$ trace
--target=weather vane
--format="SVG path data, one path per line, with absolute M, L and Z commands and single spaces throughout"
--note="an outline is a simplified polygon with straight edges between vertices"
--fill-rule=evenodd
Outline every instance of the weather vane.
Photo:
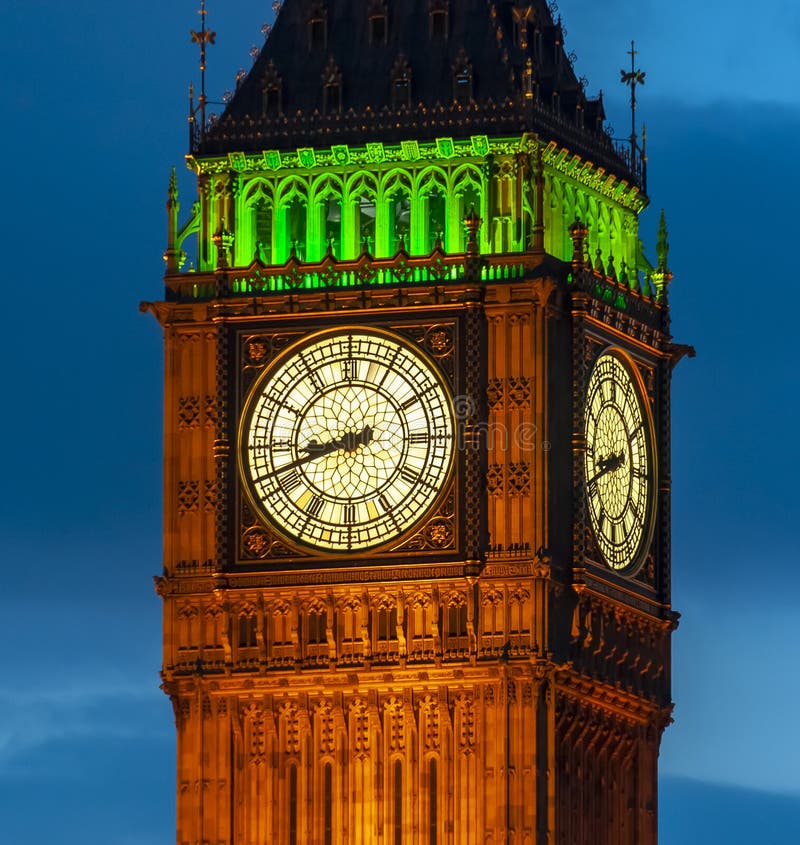
M 207 100 L 205 88 L 206 54 L 207 45 L 215 45 L 216 33 L 207 29 L 206 24 L 206 0 L 201 0 L 201 7 L 198 13 L 201 17 L 201 27 L 199 31 L 190 30 L 192 43 L 200 45 L 201 88 L 197 108 L 194 107 L 193 98 L 193 86 L 190 86 L 190 128 L 192 129 L 195 122 L 197 111 L 200 111 L 200 126 L 201 136 L 205 134 L 206 126 L 206 110 Z
M 638 148 L 636 128 L 636 89 L 638 85 L 644 85 L 646 73 L 640 70 L 635 67 L 635 58 L 638 54 L 635 48 L 635 42 L 631 40 L 631 50 L 627 52 L 631 57 L 631 71 L 621 70 L 621 83 L 630 86 L 631 98 L 631 107 L 632 127 L 630 139 L 631 149 L 631 168 L 635 171 Z M 644 158 L 644 153 L 642 150 L 642 158 Z

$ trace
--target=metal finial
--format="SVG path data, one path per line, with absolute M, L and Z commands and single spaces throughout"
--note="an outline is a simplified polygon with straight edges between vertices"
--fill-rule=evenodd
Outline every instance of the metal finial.
M 201 89 L 198 101 L 198 109 L 200 113 L 201 129 L 201 136 L 204 136 L 206 128 L 206 110 L 207 98 L 205 88 L 206 54 L 207 45 L 215 45 L 216 33 L 207 29 L 206 24 L 206 18 L 207 14 L 206 5 L 206 0 L 201 0 L 201 7 L 198 13 L 201 18 L 201 26 L 200 31 L 190 30 L 192 43 L 198 44 L 200 48 Z
M 638 148 L 636 128 L 636 87 L 639 85 L 644 85 L 646 73 L 640 70 L 635 67 L 635 58 L 638 53 L 635 49 L 635 43 L 632 39 L 631 44 L 631 50 L 627 52 L 631 57 L 631 71 L 621 70 L 621 83 L 630 86 L 631 100 L 630 104 L 632 124 L 630 139 L 631 149 L 631 168 L 635 173 Z

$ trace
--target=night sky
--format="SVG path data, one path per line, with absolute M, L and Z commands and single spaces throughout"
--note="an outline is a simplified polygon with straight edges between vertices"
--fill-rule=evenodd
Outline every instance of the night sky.
M 174 841 L 174 732 L 170 702 L 159 692 L 160 608 L 150 577 L 161 570 L 161 336 L 156 321 L 137 312 L 140 299 L 160 299 L 166 226 L 164 203 L 170 166 L 179 165 L 184 212 L 191 206 L 192 179 L 181 168 L 186 146 L 186 87 L 196 73 L 197 55 L 187 33 L 198 25 L 195 0 L 127 3 L 92 0 L 0 0 L 3 43 L 0 59 L 3 98 L 2 253 L 4 396 L 0 428 L 0 559 L 3 569 L 0 614 L 5 632 L 0 694 L 0 841 L 12 845 L 164 845 Z M 673 601 L 683 620 L 674 639 L 675 724 L 666 732 L 661 757 L 661 843 L 671 845 L 800 841 L 800 682 L 797 657 L 800 577 L 797 434 L 799 409 L 796 342 L 800 109 L 800 6 L 795 1 L 691 0 L 560 0 L 567 40 L 592 94 L 603 88 L 610 120 L 621 137 L 629 131 L 626 92 L 618 82 L 633 37 L 647 78 L 639 100 L 649 137 L 651 207 L 641 219 L 645 243 L 652 257 L 659 209 L 666 208 L 671 246 L 673 332 L 677 342 L 695 344 L 699 357 L 681 363 L 675 373 L 673 400 Z M 233 80 L 272 14 L 267 0 L 210 0 L 209 24 L 219 35 L 210 53 L 209 93 L 217 99 Z

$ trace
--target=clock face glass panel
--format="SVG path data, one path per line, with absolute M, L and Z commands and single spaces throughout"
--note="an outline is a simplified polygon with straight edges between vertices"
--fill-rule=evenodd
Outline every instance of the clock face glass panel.
M 651 443 L 651 429 L 648 415 L 643 405 L 640 392 L 628 366 L 618 354 L 609 351 L 602 354 L 597 360 L 590 376 L 586 400 L 585 418 L 586 448 L 585 468 L 588 506 L 591 525 L 601 554 L 610 567 L 620 570 L 634 566 L 639 562 L 650 538 L 654 470 Z
M 259 513 L 289 539 L 326 552 L 362 552 L 396 540 L 416 524 L 435 503 L 448 478 L 454 455 L 454 422 L 449 392 L 432 363 L 415 347 L 398 336 L 371 329 L 355 328 L 321 332 L 288 349 L 257 381 L 246 404 L 240 430 L 240 465 L 248 494 Z

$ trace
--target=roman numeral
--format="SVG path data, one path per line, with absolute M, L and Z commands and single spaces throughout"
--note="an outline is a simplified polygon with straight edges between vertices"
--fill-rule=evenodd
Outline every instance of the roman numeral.
M 343 522 L 347 525 L 351 525 L 355 523 L 356 519 L 356 508 L 354 504 L 347 504 L 343 506 Z
M 401 410 L 407 410 L 411 408 L 411 407 L 419 402 L 419 396 L 414 395 L 406 400 L 401 406 Z
M 355 359 L 350 358 L 342 361 L 342 367 L 343 379 L 348 381 L 357 380 L 359 377 L 359 362 Z
M 430 440 L 430 432 L 412 432 L 409 436 L 409 442 L 412 444 L 428 443 Z
M 400 476 L 403 480 L 412 485 L 416 484 L 419 480 L 420 476 L 408 468 L 406 467 L 401 470 Z
M 301 361 L 309 379 L 316 390 L 321 390 L 324 386 L 316 371 L 313 367 L 313 364 L 308 361 L 301 353 L 300 356 Z
M 323 506 L 323 500 L 317 496 L 313 496 L 307 505 L 305 509 L 308 515 L 312 517 L 317 517 L 321 511 Z
M 283 472 L 279 472 L 277 476 L 278 483 L 286 493 L 290 493 L 301 484 L 301 479 L 296 469 L 291 469 Z

